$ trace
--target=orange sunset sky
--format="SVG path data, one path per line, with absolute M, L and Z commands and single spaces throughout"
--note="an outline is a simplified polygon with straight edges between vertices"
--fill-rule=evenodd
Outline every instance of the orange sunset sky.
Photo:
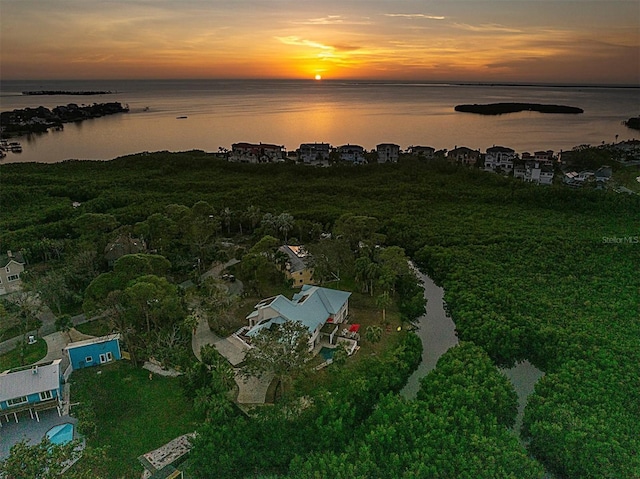
M 121 0 L 0 0 L 0 74 L 3 79 L 255 78 L 310 78 L 321 75 L 323 79 L 391 79 L 402 80 L 638 84 L 640 80 L 640 3 L 636 0 L 573 1 L 541 0 L 376 0 Z

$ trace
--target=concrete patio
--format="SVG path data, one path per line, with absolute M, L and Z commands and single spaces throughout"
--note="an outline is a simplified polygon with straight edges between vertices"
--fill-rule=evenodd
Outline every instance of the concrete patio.
M 0 460 L 8 457 L 11 447 L 17 443 L 24 439 L 28 440 L 30 445 L 38 444 L 50 429 L 57 425 L 68 423 L 77 424 L 77 419 L 67 415 L 59 416 L 56 409 L 50 409 L 39 413 L 39 422 L 35 419 L 31 419 L 28 412 L 24 412 L 18 415 L 19 422 L 16 423 L 11 415 L 8 423 L 4 415 L 0 417 L 2 424 L 0 428 Z M 78 433 L 74 432 L 74 436 Z

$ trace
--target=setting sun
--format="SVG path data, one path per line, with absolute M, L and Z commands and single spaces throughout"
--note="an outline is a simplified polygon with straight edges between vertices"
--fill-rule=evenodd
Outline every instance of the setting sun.
M 321 80 L 322 78 L 320 74 L 316 74 L 315 76 L 315 80 Z

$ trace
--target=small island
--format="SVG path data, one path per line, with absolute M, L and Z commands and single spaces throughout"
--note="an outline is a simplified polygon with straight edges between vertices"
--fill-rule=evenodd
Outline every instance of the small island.
M 101 95 L 112 94 L 112 91 L 77 91 L 55 90 L 38 90 L 34 91 L 23 91 L 21 95 Z
M 584 110 L 576 107 L 561 105 L 540 104 L 532 103 L 493 103 L 491 104 L 465 104 L 455 106 L 455 111 L 464 112 L 475 113 L 483 115 L 498 115 L 526 111 L 535 111 L 543 113 L 581 114 Z

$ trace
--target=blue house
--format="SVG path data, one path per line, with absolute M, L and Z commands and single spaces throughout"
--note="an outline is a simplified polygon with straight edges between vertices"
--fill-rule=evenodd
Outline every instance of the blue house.
M 72 343 L 66 346 L 64 350 L 68 357 L 73 370 L 99 365 L 122 359 L 120 347 L 120 334 L 108 335 Z
M 50 362 L 6 371 L 0 374 L 0 426 L 2 415 L 9 422 L 9 415 L 13 415 L 14 419 L 18 423 L 18 413 L 29 411 L 31 418 L 36 418 L 39 422 L 38 411 L 56 408 L 61 416 L 62 392 L 61 359 Z
M 309 343 L 310 352 L 319 344 L 323 327 L 328 323 L 332 329 L 326 333 L 333 341 L 333 336 L 338 329 L 337 324 L 344 322 L 348 315 L 348 299 L 352 293 L 343 291 L 308 285 L 304 285 L 298 293 L 290 300 L 281 295 L 263 300 L 255 306 L 255 310 L 246 317 L 249 322 L 249 328 L 245 335 L 249 337 L 256 335 L 261 330 L 275 324 L 282 324 L 287 321 L 298 322 L 307 327 L 310 336 Z

